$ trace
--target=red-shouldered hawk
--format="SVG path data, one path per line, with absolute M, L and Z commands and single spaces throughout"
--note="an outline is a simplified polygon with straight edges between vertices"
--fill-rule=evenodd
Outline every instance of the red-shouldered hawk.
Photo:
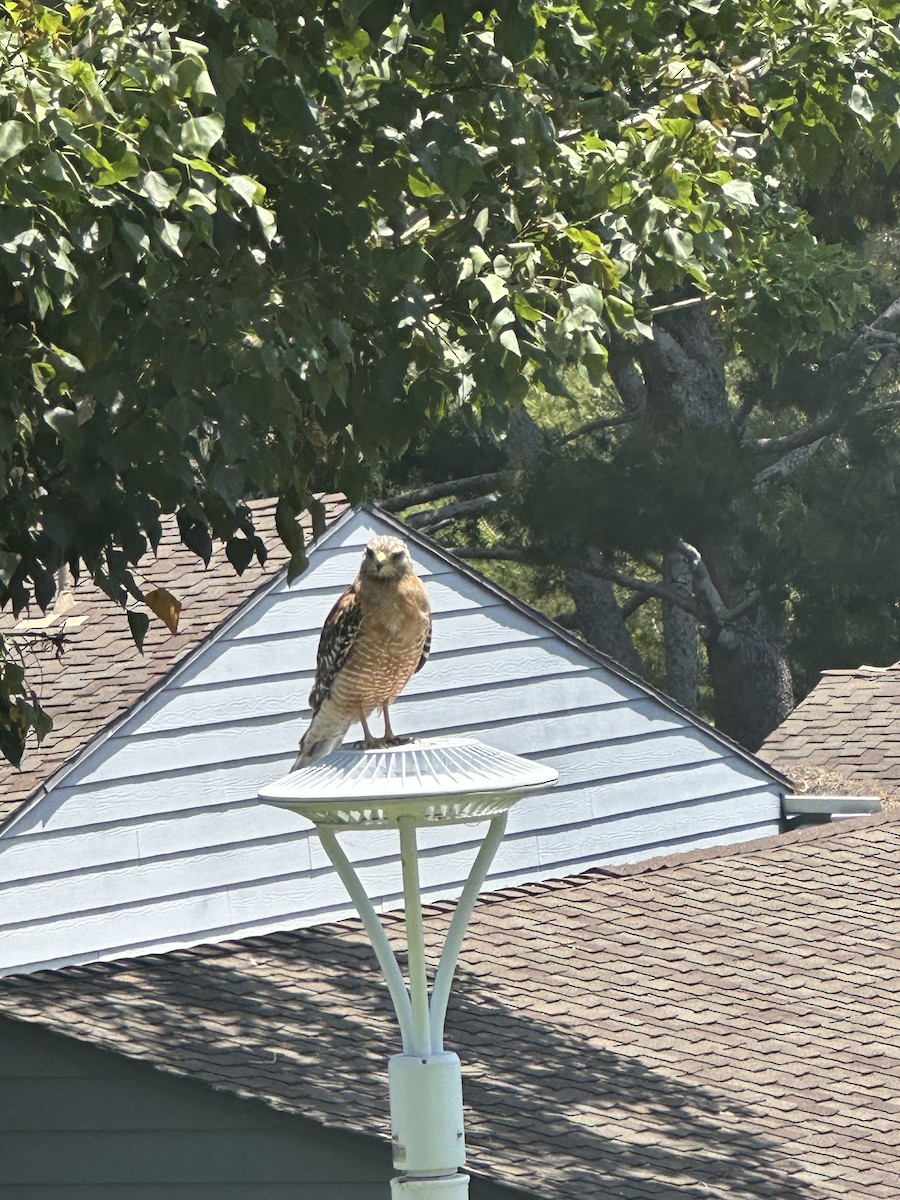
M 431 643 L 431 611 L 425 588 L 415 572 L 405 543 L 397 537 L 378 536 L 368 544 L 358 576 L 334 606 L 325 621 L 319 641 L 316 676 L 309 700 L 314 715 L 301 741 L 294 771 L 338 748 L 351 724 L 361 722 L 366 749 L 394 740 L 389 717 L 389 706 L 427 659 Z M 386 733 L 381 743 L 372 737 L 365 719 L 379 708 L 383 714 Z

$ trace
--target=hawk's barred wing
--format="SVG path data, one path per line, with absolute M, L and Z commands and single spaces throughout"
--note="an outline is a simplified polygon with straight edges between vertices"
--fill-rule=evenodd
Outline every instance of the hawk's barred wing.
M 356 581 L 335 603 L 323 625 L 318 647 L 316 677 L 308 699 L 314 715 L 329 694 L 336 676 L 346 662 L 355 640 L 360 624 L 361 612 Z
M 431 650 L 432 642 L 433 621 L 429 618 L 429 623 L 428 630 L 419 661 L 415 669 L 414 674 L 423 668 L 429 656 Z

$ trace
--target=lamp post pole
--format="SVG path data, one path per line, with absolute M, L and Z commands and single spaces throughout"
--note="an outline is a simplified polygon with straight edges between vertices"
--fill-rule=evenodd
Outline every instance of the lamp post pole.
M 391 1181 L 392 1200 L 467 1200 L 467 1192 L 461 1071 L 458 1055 L 444 1050 L 444 1026 L 451 987 L 464 935 L 482 885 L 505 832 L 509 808 L 528 791 L 553 783 L 557 772 L 470 740 L 448 738 L 371 751 L 340 751 L 267 786 L 259 795 L 265 802 L 300 813 L 313 821 L 325 850 L 361 918 L 389 990 L 401 1034 L 402 1052 L 389 1060 L 389 1086 L 394 1166 L 402 1173 Z M 418 828 L 488 820 L 490 825 L 456 904 L 429 994 L 426 961 L 417 838 Z M 404 976 L 376 911 L 337 836 L 341 829 L 379 829 L 395 827 L 399 834 L 409 981 Z

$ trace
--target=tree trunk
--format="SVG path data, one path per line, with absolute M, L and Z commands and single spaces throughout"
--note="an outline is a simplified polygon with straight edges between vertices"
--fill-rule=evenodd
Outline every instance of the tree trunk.
M 711 638 L 707 648 L 714 695 L 714 718 L 716 727 L 746 748 L 755 752 L 770 733 L 787 717 L 793 706 L 793 688 L 780 626 L 760 605 Z
M 638 676 L 643 676 L 643 666 L 624 620 L 611 583 L 581 571 L 573 570 L 566 574 L 566 585 L 575 605 L 575 616 L 574 623 L 589 643 Z
M 697 622 L 694 616 L 676 603 L 664 600 L 662 606 L 663 635 L 666 670 L 666 692 L 678 703 L 693 712 L 697 711 L 699 695 L 699 648 Z M 692 572 L 689 563 L 681 553 L 674 551 L 666 555 L 664 566 L 664 580 L 669 588 L 689 599 L 691 595 Z
M 753 559 L 746 539 L 753 534 L 754 520 L 742 511 L 739 497 L 734 501 L 732 526 L 728 538 L 699 544 L 702 559 L 722 602 L 711 607 L 709 597 L 695 590 L 695 599 L 709 610 L 707 647 L 714 695 L 714 717 L 717 728 L 750 750 L 755 750 L 791 709 L 793 697 L 783 629 L 778 615 L 759 603 L 732 621 L 722 614 L 742 603 L 754 588 Z M 671 430 L 691 426 L 729 431 L 733 426 L 724 372 L 724 362 L 714 318 L 698 308 L 668 313 L 654 324 L 655 340 L 641 345 L 640 364 L 646 388 L 648 421 L 662 438 Z

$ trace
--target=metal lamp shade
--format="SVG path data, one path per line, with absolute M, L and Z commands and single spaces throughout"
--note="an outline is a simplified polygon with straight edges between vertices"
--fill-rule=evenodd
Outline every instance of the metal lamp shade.
M 270 783 L 259 792 L 263 801 L 295 812 L 319 826 L 347 829 L 379 829 L 398 825 L 400 817 L 412 817 L 416 826 L 484 821 L 504 813 L 526 792 L 554 783 L 558 775 L 554 770 L 486 745 L 474 739 L 446 737 L 415 741 L 405 745 L 365 751 L 342 748 L 317 762 Z

